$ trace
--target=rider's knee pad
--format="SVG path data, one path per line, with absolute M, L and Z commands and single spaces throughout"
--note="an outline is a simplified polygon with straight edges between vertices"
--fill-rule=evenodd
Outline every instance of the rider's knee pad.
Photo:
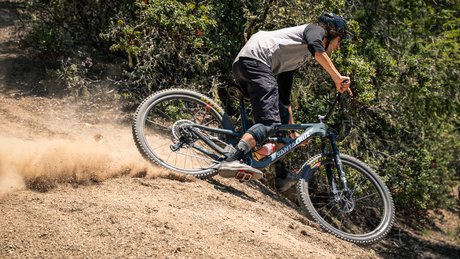
M 276 129 L 275 124 L 270 123 L 270 125 L 265 125 L 261 123 L 259 123 L 252 126 L 252 127 L 248 129 L 247 133 L 251 134 L 255 139 L 258 145 L 262 145 L 265 140 L 276 132 Z

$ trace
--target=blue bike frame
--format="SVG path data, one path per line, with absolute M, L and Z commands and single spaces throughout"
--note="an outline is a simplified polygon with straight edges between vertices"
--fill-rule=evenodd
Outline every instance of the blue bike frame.
M 277 125 L 277 131 L 304 130 L 302 134 L 295 139 L 287 138 L 277 138 L 276 142 L 280 142 L 286 145 L 284 147 L 259 161 L 254 159 L 251 154 L 246 162 L 253 167 L 258 168 L 263 168 L 280 159 L 291 150 L 299 146 L 301 143 L 314 136 L 326 137 L 327 133 L 326 124 L 322 123 L 294 124 Z M 228 129 L 212 128 L 197 124 L 192 125 L 192 127 L 202 129 L 211 132 L 231 136 L 239 139 L 249 128 L 249 124 L 245 107 L 244 100 L 240 99 L 240 110 L 243 132 L 240 132 Z M 227 152 L 215 144 L 199 132 L 195 133 L 212 148 L 221 154 L 225 154 Z M 200 151 L 211 154 L 203 150 Z M 234 128 L 232 124 L 230 128 Z
M 283 124 L 276 125 L 276 131 L 305 130 L 302 134 L 295 139 L 275 137 L 270 139 L 274 142 L 283 143 L 284 145 L 281 149 L 265 157 L 261 160 L 257 160 L 250 154 L 245 162 L 255 168 L 264 168 L 279 160 L 302 143 L 312 137 L 319 136 L 323 140 L 328 139 L 333 152 L 328 152 L 326 146 L 326 142 L 322 140 L 322 155 L 324 158 L 329 157 L 333 158 L 344 190 L 348 190 L 345 174 L 340 158 L 340 154 L 336 142 L 336 137 L 334 133 L 328 132 L 325 122 L 332 113 L 340 97 L 339 93 L 326 116 L 318 116 L 320 123 L 296 124 Z M 248 129 L 250 125 L 249 124 L 245 107 L 244 100 L 240 97 L 240 111 L 243 129 L 243 132 L 234 131 L 234 125 L 229 121 L 225 120 L 225 127 L 230 129 L 213 128 L 197 124 L 190 125 L 191 128 L 196 128 L 215 133 L 231 136 L 239 140 Z M 199 131 L 194 131 L 196 135 L 208 145 L 223 156 L 220 157 L 213 153 L 198 147 L 194 147 L 216 160 L 224 160 L 229 154 L 229 152 L 221 148 L 206 136 Z M 338 193 L 336 184 L 332 177 L 332 171 L 330 166 L 326 166 L 328 180 L 334 194 Z M 299 172 L 298 177 L 306 178 L 312 168 L 305 167 Z

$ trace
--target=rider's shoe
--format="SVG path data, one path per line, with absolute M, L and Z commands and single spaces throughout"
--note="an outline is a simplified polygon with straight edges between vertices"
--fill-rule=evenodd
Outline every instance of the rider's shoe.
M 250 175 L 252 176 L 248 179 L 255 180 L 259 179 L 263 177 L 263 172 L 246 164 L 239 162 L 241 161 L 235 160 L 237 161 L 225 162 L 221 163 L 218 169 L 218 173 L 221 177 L 228 178 L 239 178 L 239 176 L 243 174 Z M 242 179 L 247 181 L 247 178 Z
M 297 178 L 295 174 L 293 173 L 288 169 L 286 167 L 282 161 L 275 163 L 275 169 L 276 173 L 275 186 L 278 191 L 283 192 L 287 191 L 289 189 L 294 185 L 296 184 L 298 179 Z

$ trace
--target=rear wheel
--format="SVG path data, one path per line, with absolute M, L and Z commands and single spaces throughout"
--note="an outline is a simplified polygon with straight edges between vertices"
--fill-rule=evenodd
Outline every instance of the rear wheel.
M 136 145 L 143 156 L 150 161 L 169 169 L 201 178 L 209 177 L 216 174 L 216 160 L 217 155 L 203 141 L 198 138 L 189 130 L 188 126 L 194 124 L 198 124 L 221 129 L 223 109 L 209 98 L 199 93 L 193 91 L 182 89 L 170 89 L 158 92 L 146 98 L 136 111 L 135 120 L 132 127 L 133 135 Z M 208 136 L 215 143 L 225 148 L 224 137 L 214 133 L 199 131 L 203 134 Z
M 340 155 L 349 189 L 349 191 L 344 190 L 340 185 L 334 159 L 316 155 L 305 164 L 308 173 L 304 179 L 300 179 L 297 185 L 297 193 L 302 206 L 324 229 L 338 237 L 351 242 L 364 244 L 378 241 L 386 236 L 392 227 L 394 219 L 394 207 L 392 198 L 388 189 L 375 172 L 362 162 L 355 158 L 345 155 Z M 337 186 L 338 192 L 333 195 L 330 182 L 334 182 Z M 332 177 L 328 177 L 328 171 L 331 172 Z

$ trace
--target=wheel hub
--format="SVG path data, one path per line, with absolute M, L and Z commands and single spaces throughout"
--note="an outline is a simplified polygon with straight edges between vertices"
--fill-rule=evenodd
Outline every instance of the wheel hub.
M 191 121 L 187 120 L 178 120 L 173 124 L 172 129 L 172 134 L 174 141 L 178 141 L 189 144 L 193 143 L 197 139 L 194 135 L 189 129 L 188 126 L 195 124 Z
M 337 204 L 341 212 L 342 211 L 344 213 L 348 213 L 354 210 L 355 204 L 355 203 L 352 192 L 350 191 L 344 191 L 339 194 L 339 197 L 337 201 Z

